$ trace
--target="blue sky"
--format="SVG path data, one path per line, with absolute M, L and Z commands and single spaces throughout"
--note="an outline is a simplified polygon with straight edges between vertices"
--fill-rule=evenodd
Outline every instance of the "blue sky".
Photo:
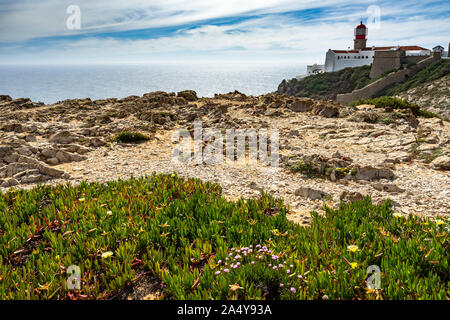
M 429 48 L 439 44 L 447 48 L 450 37 L 450 4 L 449 0 L 395 1 L 373 0 L 358 1 L 332 0 L 123 0 L 0 0 L 0 63 L 114 63 L 234 61 L 242 62 L 322 63 L 328 48 L 345 49 L 353 45 L 353 30 L 361 18 L 369 27 L 368 45 L 418 45 Z M 70 4 L 80 7 L 81 28 L 73 30 L 67 28 L 66 21 L 72 16 L 66 12 Z

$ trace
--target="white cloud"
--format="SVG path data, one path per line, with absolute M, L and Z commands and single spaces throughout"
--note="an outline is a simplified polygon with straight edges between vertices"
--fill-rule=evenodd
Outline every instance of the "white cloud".
M 35 38 L 77 34 L 89 34 L 95 32 L 113 32 L 183 25 L 211 19 L 234 17 L 247 14 L 269 14 L 329 6 L 339 6 L 353 2 L 349 0 L 227 0 L 154 0 L 150 1 L 138 0 L 39 0 L 15 0 L 14 2 L 0 5 L 0 41 L 23 41 Z M 66 10 L 68 5 L 79 5 L 82 15 L 82 29 L 78 31 L 68 30 L 65 23 L 68 17 Z M 362 0 L 358 4 L 376 2 L 376 0 Z
M 21 63 L 25 61 L 41 62 L 142 62 L 166 60 L 211 60 L 230 59 L 294 61 L 301 63 L 323 62 L 325 53 L 329 48 L 344 49 L 353 45 L 353 29 L 358 19 L 366 14 L 364 6 L 353 10 L 347 6 L 351 1 L 338 1 L 339 5 L 329 6 L 334 1 L 252 0 L 212 0 L 208 1 L 192 0 L 179 0 L 151 1 L 131 0 L 125 1 L 109 0 L 106 8 L 103 1 L 77 1 L 81 4 L 84 28 L 80 31 L 92 35 L 76 40 L 64 40 L 45 42 L 46 46 L 15 43 L 4 45 L 0 52 L 0 61 Z M 430 17 L 424 16 L 423 7 L 427 5 L 427 1 L 421 3 L 417 8 L 403 3 L 389 6 L 376 1 L 382 7 L 381 29 L 369 29 L 369 45 L 386 45 L 407 44 L 431 47 L 437 44 L 447 44 L 447 35 L 441 27 L 450 24 L 450 17 L 441 17 L 438 23 Z M 25 25 L 17 28 L 12 24 L 9 31 L 0 33 L 0 39 L 26 39 L 54 35 L 64 35 L 70 31 L 64 29 L 66 4 L 73 1 L 42 0 L 42 6 L 35 10 L 38 16 L 49 16 L 48 22 L 30 18 L 34 11 L 25 4 L 31 1 L 17 0 L 14 10 L 25 14 L 19 19 Z M 100 31 L 135 30 L 148 27 L 177 26 L 201 20 L 242 15 L 252 16 L 258 12 L 257 18 L 249 18 L 233 24 L 215 25 L 204 23 L 188 28 L 180 27 L 176 33 L 158 38 L 133 40 L 129 39 L 96 37 L 94 33 Z M 320 6 L 327 6 L 327 15 L 303 18 L 278 13 Z M 59 29 L 52 27 L 55 23 L 53 8 L 62 8 L 63 13 Z M 415 18 L 382 19 L 387 16 L 408 15 Z M 6 8 L 4 4 L 0 4 L 0 14 Z M 15 13 L 6 20 L 13 21 Z M 6 25 L 5 21 L 1 20 L 0 27 Z M 45 13 L 43 8 L 53 9 Z M 366 1 L 368 6 L 375 1 Z

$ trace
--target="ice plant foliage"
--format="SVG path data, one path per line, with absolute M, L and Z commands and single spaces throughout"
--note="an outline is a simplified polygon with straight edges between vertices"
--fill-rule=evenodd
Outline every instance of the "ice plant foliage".
M 370 198 L 334 209 L 326 208 L 326 215 L 313 214 L 312 226 L 305 227 L 289 222 L 286 218 L 287 209 L 283 201 L 262 193 L 257 199 L 229 201 L 222 197 L 220 186 L 194 179 L 185 180 L 172 175 L 154 175 L 144 178 L 78 185 L 40 186 L 30 190 L 13 190 L 0 194 L 0 299 L 111 299 L 143 273 L 151 274 L 161 285 L 164 298 L 179 299 L 320 299 L 326 296 L 330 299 L 449 299 L 449 243 L 448 220 L 444 217 L 436 221 L 412 216 L 399 219 L 394 216 L 388 202 L 382 205 L 372 205 Z M 381 289 L 366 290 L 367 268 L 374 265 L 380 268 Z M 80 280 L 79 290 L 67 287 L 69 277 Z M 70 272 L 74 265 L 80 276 Z

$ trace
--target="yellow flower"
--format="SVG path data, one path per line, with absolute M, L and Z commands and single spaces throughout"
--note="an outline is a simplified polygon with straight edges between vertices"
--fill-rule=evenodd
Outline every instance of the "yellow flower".
M 105 252 L 100 256 L 103 258 L 107 258 L 113 255 L 113 252 L 109 251 Z
M 350 265 L 352 268 L 353 269 L 354 269 L 359 265 L 355 262 L 351 262 L 353 263 L 350 263 Z
M 81 198 L 77 200 L 80 202 L 84 202 L 85 200 L 85 198 Z
M 112 211 L 107 211 L 106 214 L 108 215 L 112 215 L 113 214 Z
M 350 245 L 347 247 L 348 251 L 353 252 L 355 252 L 359 250 L 359 248 L 355 245 Z
M 404 217 L 403 216 L 401 213 L 395 212 L 393 215 L 393 217 L 400 218 Z
M 438 226 L 441 225 L 445 224 L 444 223 L 444 221 L 439 219 L 438 219 L 435 221 Z

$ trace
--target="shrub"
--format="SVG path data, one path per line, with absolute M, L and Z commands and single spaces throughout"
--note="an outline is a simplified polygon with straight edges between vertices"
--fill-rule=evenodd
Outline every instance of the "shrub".
M 418 72 L 414 75 L 403 82 L 394 84 L 382 90 L 379 94 L 381 96 L 394 96 L 406 91 L 412 88 L 415 88 L 448 75 L 450 72 L 450 60 L 441 59 Z M 408 67 L 412 66 L 409 63 Z
M 124 143 L 134 143 L 141 142 L 149 140 L 149 139 L 150 138 L 143 134 L 138 132 L 137 133 L 133 132 L 123 131 L 119 133 L 113 138 L 114 141 L 118 141 Z
M 351 106 L 356 106 L 364 104 L 369 104 L 374 105 L 378 108 L 397 109 L 409 109 L 415 116 L 419 116 L 427 118 L 431 118 L 435 117 L 440 118 L 438 115 L 428 111 L 422 109 L 417 105 L 410 103 L 399 98 L 388 96 L 379 97 L 370 99 L 363 99 L 361 98 L 357 100 L 350 103 Z
M 362 67 L 348 68 L 335 72 L 329 72 L 308 76 L 299 80 L 295 78 L 288 81 L 284 81 L 279 87 L 277 92 L 293 96 L 300 96 L 309 97 L 317 99 L 335 99 L 337 94 L 350 92 L 356 89 L 362 88 L 371 82 L 371 80 L 369 76 L 371 67 L 369 66 L 360 66 Z
M 314 213 L 311 227 L 303 227 L 286 220 L 288 209 L 283 202 L 264 193 L 257 199 L 228 201 L 221 194 L 220 186 L 195 179 L 183 180 L 174 174 L 102 183 L 83 183 L 78 186 L 40 186 L 31 190 L 12 190 L 0 196 L 0 299 L 107 299 L 115 296 L 141 273 L 149 272 L 162 281 L 164 298 L 181 299 L 318 299 L 325 295 L 332 299 L 449 299 L 449 237 L 448 220 L 428 220 L 414 216 L 404 217 L 391 211 L 389 201 L 382 205 L 373 205 L 368 197 L 363 201 L 341 206 L 336 211 L 327 207 L 325 216 Z M 381 290 L 366 289 L 367 266 L 377 265 L 381 270 Z M 80 266 L 81 290 L 67 288 L 68 268 L 72 265 Z

